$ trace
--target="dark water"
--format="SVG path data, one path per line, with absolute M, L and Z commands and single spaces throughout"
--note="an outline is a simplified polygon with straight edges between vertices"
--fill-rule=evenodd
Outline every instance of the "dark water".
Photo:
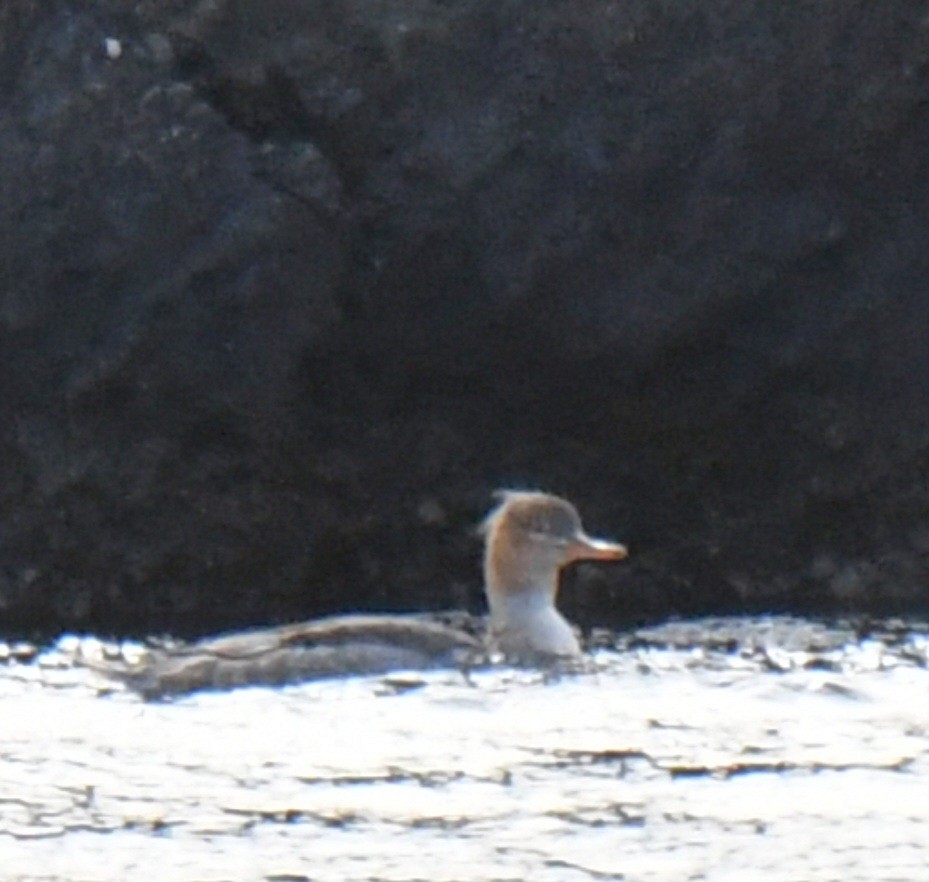
M 0 877 L 4 880 L 339 880 L 464 882 L 625 879 L 646 882 L 793 880 L 797 882 L 918 882 L 929 878 L 929 642 L 925 627 L 897 623 L 863 639 L 851 630 L 796 620 L 698 622 L 639 632 L 595 652 L 595 672 L 548 682 L 537 673 L 502 670 L 475 674 L 468 683 L 458 674 L 361 679 L 193 696 L 168 704 L 147 704 L 122 691 L 108 692 L 98 675 L 69 663 L 77 640 L 68 639 L 31 661 L 8 660 L 0 669 Z

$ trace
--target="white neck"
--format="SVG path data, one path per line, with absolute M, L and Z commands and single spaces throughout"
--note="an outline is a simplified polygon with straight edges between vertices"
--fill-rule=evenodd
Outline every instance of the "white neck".
M 531 573 L 517 584 L 503 582 L 489 566 L 485 572 L 485 587 L 490 613 L 490 637 L 494 648 L 519 659 L 528 660 L 540 656 L 575 656 L 580 654 L 580 647 L 571 627 L 555 607 L 558 576 L 558 568 L 548 568 L 546 573 Z

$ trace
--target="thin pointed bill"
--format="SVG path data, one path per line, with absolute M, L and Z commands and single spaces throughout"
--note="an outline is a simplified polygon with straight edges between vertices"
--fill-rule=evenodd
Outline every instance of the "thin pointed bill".
M 584 560 L 599 560 L 618 561 L 628 558 L 628 549 L 624 545 L 590 537 L 585 534 L 579 534 L 571 543 L 568 550 L 568 558 L 569 562 Z

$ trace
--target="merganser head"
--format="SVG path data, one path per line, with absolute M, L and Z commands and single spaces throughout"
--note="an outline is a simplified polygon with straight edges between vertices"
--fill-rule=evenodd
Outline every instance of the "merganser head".
M 538 492 L 503 491 L 498 494 L 502 502 L 487 517 L 483 525 L 486 540 L 485 553 L 485 589 L 491 616 L 491 629 L 503 649 L 523 656 L 528 652 L 539 654 L 572 655 L 580 651 L 572 630 L 555 608 L 560 572 L 567 565 L 580 560 L 621 560 L 629 556 L 626 547 L 620 544 L 592 538 L 586 534 L 575 506 L 560 497 Z

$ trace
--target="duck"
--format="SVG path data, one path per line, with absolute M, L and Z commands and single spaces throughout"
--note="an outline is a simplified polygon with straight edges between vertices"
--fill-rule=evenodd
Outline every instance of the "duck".
M 485 538 L 484 561 L 484 588 L 488 609 L 486 644 L 490 651 L 502 654 L 507 660 L 531 664 L 559 658 L 577 658 L 583 653 L 574 629 L 557 609 L 557 598 L 563 569 L 577 561 L 619 561 L 628 557 L 627 546 L 614 542 L 590 537 L 585 531 L 576 508 L 565 499 L 543 492 L 497 491 L 499 503 L 488 515 L 481 526 Z
M 521 665 L 545 665 L 582 658 L 582 649 L 574 629 L 556 607 L 562 570 L 579 561 L 620 561 L 628 556 L 626 545 L 587 536 L 576 507 L 563 498 L 543 492 L 506 490 L 496 492 L 497 503 L 479 527 L 484 539 L 484 587 L 488 612 L 483 630 L 468 625 L 467 614 L 340 614 L 282 626 L 252 629 L 198 640 L 192 643 L 148 648 L 136 663 L 114 662 L 88 664 L 151 701 L 206 690 L 222 690 L 245 686 L 273 686 L 324 678 L 446 668 L 472 669 L 493 659 Z

